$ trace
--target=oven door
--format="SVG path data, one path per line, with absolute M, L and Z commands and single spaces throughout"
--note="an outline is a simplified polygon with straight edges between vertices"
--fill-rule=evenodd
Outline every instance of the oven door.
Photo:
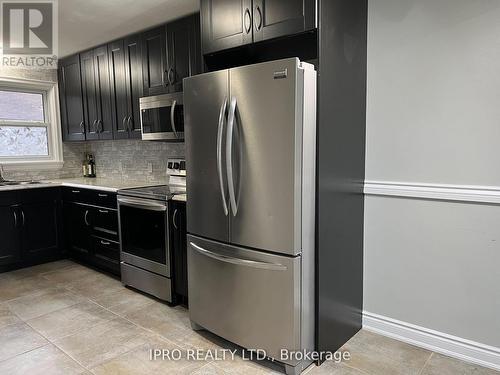
M 143 140 L 184 140 L 183 93 L 177 93 L 175 94 L 167 94 L 149 97 L 140 98 L 141 126 Z
M 126 263 L 163 276 L 170 277 L 171 273 L 170 263 L 168 209 L 166 202 L 162 202 L 146 199 L 135 198 L 124 196 L 117 196 L 118 205 L 121 261 Z

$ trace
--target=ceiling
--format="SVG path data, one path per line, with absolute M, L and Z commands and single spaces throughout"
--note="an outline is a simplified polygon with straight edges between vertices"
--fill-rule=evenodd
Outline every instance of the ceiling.
M 59 18 L 59 57 L 63 57 L 68 55 L 121 37 L 195 12 L 199 10 L 199 0 L 60 0 L 58 4 Z

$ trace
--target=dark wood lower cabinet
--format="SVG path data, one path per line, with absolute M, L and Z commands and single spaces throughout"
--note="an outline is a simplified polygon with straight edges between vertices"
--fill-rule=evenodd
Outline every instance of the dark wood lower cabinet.
M 17 206 L 11 205 L 13 206 L 0 206 L 0 225 L 2 236 L 0 243 L 0 266 L 12 264 L 18 262 L 20 259 L 20 239 L 18 225 L 18 217 Z
M 170 221 L 172 224 L 170 234 L 170 245 L 172 252 L 173 267 L 174 272 L 173 279 L 175 293 L 179 296 L 181 301 L 187 302 L 188 293 L 187 276 L 187 249 L 186 226 L 186 204 L 183 202 L 172 201 L 170 205 Z
M 61 197 L 59 188 L 40 188 L 5 192 L 0 192 L 0 226 L 2 235 L 0 242 L 0 266 L 4 266 L 8 269 L 55 260 L 62 256 L 61 215 Z M 10 205 L 5 204 L 10 201 Z
M 65 198 L 64 207 L 66 246 L 71 257 L 112 273 L 116 275 L 120 275 L 119 256 L 118 220 L 116 205 L 116 194 L 114 193 L 93 190 L 65 188 L 63 194 Z

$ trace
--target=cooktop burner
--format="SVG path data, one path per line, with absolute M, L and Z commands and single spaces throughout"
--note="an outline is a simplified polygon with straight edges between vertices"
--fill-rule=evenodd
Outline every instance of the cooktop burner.
M 118 191 L 118 195 L 130 196 L 135 197 L 151 199 L 166 201 L 172 199 L 173 195 L 186 194 L 186 187 L 178 185 L 160 185 L 158 186 L 142 187 L 136 188 L 122 189 Z

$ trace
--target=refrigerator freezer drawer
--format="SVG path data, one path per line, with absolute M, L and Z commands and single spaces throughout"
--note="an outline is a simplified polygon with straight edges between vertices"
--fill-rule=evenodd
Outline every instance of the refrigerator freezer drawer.
M 227 245 L 188 235 L 188 279 L 190 306 L 189 311 L 191 320 L 206 329 L 224 338 L 248 349 L 264 349 L 268 356 L 280 360 L 280 349 L 299 350 L 301 345 L 300 334 L 300 322 L 301 306 L 300 277 L 301 257 L 290 257 L 273 255 Z

